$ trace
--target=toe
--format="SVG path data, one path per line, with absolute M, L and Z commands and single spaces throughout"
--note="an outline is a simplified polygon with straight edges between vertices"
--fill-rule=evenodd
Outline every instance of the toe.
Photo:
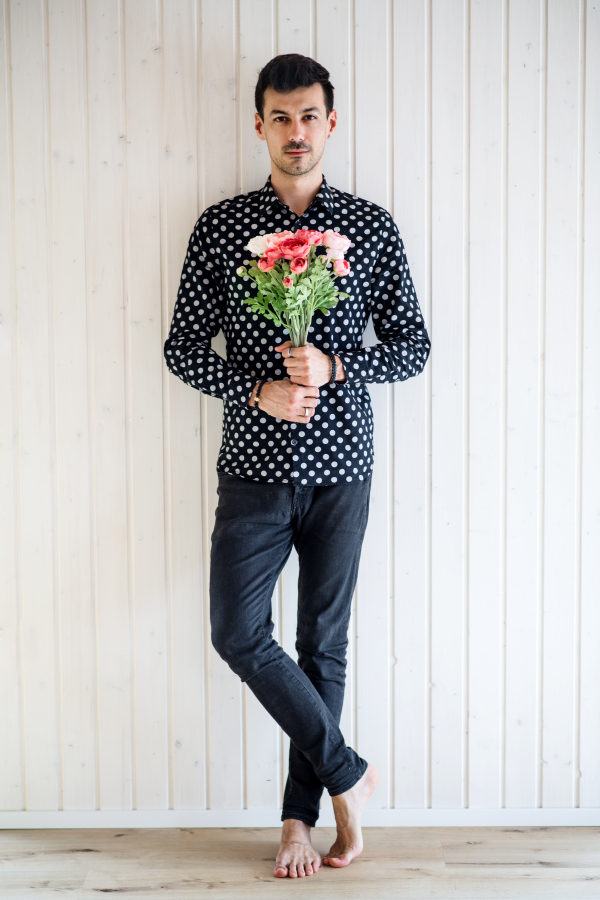
M 305 864 L 305 874 L 308 875 L 312 875 L 313 873 L 313 869 L 311 864 L 310 862 Z
M 288 873 L 288 867 L 282 864 L 277 864 L 274 869 L 274 875 L 277 877 L 287 877 Z
M 297 872 L 299 877 L 304 877 L 305 873 L 304 864 L 300 862 L 297 866 Z
M 296 864 L 292 863 L 291 863 L 289 867 L 289 877 L 294 878 L 298 877 L 297 872 Z

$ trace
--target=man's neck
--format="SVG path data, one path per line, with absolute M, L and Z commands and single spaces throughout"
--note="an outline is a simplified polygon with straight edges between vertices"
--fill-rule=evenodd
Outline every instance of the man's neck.
M 300 217 L 309 206 L 321 187 L 323 177 L 320 164 L 304 176 L 289 176 L 273 166 L 271 173 L 271 184 L 280 201 Z

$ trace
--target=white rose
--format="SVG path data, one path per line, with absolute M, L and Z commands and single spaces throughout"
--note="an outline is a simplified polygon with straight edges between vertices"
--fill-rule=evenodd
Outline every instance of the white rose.
M 261 257 L 265 252 L 267 248 L 267 239 L 268 235 L 258 235 L 251 239 L 244 249 L 246 249 L 253 254 Z

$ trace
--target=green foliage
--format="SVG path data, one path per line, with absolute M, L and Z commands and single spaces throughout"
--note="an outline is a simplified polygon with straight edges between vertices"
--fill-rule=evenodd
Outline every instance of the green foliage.
M 237 271 L 239 275 L 251 278 L 257 285 L 257 295 L 244 299 L 253 312 L 261 315 L 288 329 L 293 346 L 302 346 L 306 344 L 308 329 L 314 313 L 318 310 L 328 315 L 330 309 L 336 305 L 341 297 L 346 299 L 349 295 L 336 289 L 334 279 L 340 277 L 333 271 L 326 267 L 326 256 L 316 255 L 316 247 L 312 245 L 308 259 L 308 270 L 299 274 L 293 274 L 290 269 L 290 263 L 286 260 L 278 260 L 274 268 L 267 272 L 260 271 L 256 260 L 252 260 L 248 267 L 240 267 Z M 290 277 L 293 281 L 293 286 L 287 289 L 283 283 L 285 277 Z

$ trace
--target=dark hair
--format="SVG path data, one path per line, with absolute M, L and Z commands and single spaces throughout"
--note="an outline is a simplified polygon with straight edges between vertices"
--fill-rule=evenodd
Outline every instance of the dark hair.
M 334 100 L 334 89 L 329 80 L 329 72 L 320 64 L 313 59 L 296 53 L 290 53 L 277 56 L 270 60 L 260 72 L 255 90 L 255 101 L 256 109 L 262 119 L 264 119 L 264 95 L 266 88 L 271 87 L 277 92 L 286 93 L 300 87 L 309 87 L 316 83 L 322 84 L 327 117 L 333 108 Z

